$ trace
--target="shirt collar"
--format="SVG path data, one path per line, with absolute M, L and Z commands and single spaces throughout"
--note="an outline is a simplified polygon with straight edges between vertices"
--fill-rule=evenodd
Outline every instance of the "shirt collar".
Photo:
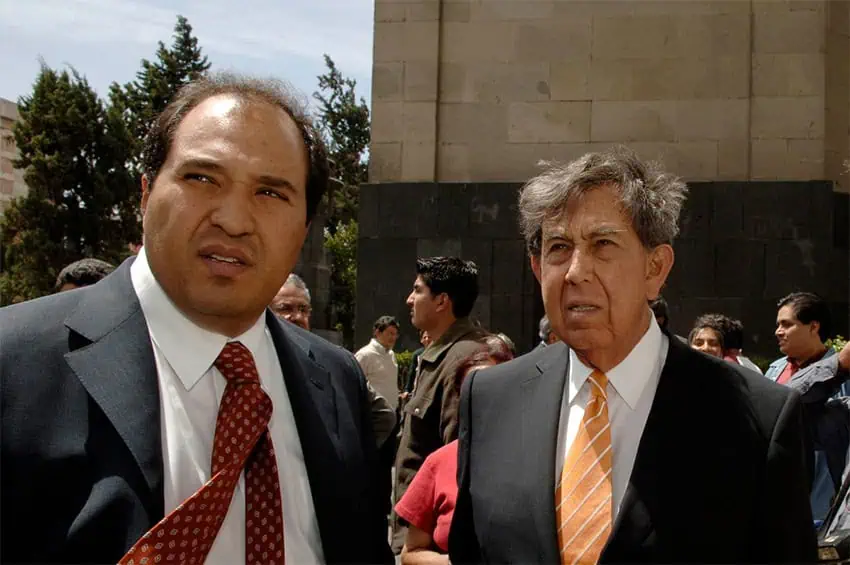
M 212 332 L 198 326 L 186 317 L 171 300 L 158 282 L 150 269 L 143 247 L 131 267 L 131 280 L 141 306 L 152 340 L 162 353 L 186 389 L 190 390 L 204 375 L 211 367 L 228 341 L 239 341 L 248 348 L 256 359 L 263 341 L 265 330 L 265 318 L 262 314 L 252 327 L 241 335 L 231 340 L 226 336 Z
M 457 341 L 469 333 L 476 329 L 472 322 L 468 317 L 455 319 L 455 321 L 437 341 L 430 344 L 425 350 L 421 356 L 424 361 L 431 363 L 435 362 L 439 357 Z
M 372 338 L 370 342 L 370 346 L 377 352 L 386 355 L 391 351 L 384 346 L 376 339 Z
M 660 372 L 662 360 L 660 354 L 664 337 L 652 315 L 649 327 L 641 339 L 623 361 L 606 373 L 609 382 L 630 408 L 634 409 L 646 386 L 650 381 L 652 376 Z M 571 347 L 569 353 L 570 358 L 568 380 L 568 401 L 572 402 L 590 375 L 593 369 L 582 363 Z

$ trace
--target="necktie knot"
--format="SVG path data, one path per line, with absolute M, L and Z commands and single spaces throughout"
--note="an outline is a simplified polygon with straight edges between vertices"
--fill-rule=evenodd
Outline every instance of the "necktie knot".
M 237 384 L 246 383 L 259 383 L 259 377 L 253 357 L 249 349 L 245 345 L 237 341 L 227 343 L 215 361 L 214 365 L 229 383 Z
M 607 399 L 607 389 L 608 379 L 606 375 L 600 371 L 594 370 L 588 378 L 588 382 L 590 383 L 591 393 L 591 397 L 596 398 Z

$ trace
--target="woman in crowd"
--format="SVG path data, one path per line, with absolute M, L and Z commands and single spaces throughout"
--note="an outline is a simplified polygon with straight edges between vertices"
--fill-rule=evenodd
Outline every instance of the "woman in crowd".
M 709 355 L 719 358 L 724 358 L 726 353 L 724 341 L 724 329 L 726 328 L 725 317 L 719 314 L 705 314 L 697 318 L 689 335 L 688 341 L 691 347 Z
M 454 440 L 427 457 L 408 489 L 395 508 L 397 514 L 410 524 L 401 555 L 401 562 L 405 565 L 445 565 L 449 563 L 448 550 L 448 538 L 458 490 L 456 479 L 457 473 L 458 441 Z M 494 336 L 478 351 L 459 364 L 455 377 L 455 384 L 459 389 L 464 378 L 473 371 L 508 361 L 514 357 L 508 346 L 501 338 Z

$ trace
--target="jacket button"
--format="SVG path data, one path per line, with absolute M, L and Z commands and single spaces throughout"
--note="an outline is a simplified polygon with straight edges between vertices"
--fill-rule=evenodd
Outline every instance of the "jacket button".
M 418 415 L 420 413 L 420 409 L 419 408 L 415 408 L 417 409 L 414 409 L 414 413 Z

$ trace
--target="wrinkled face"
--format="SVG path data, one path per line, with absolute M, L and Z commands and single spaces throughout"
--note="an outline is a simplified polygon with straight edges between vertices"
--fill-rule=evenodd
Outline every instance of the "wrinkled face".
M 311 305 L 306 293 L 301 289 L 291 284 L 282 286 L 273 299 L 270 305 L 271 310 L 279 317 L 300 327 L 306 330 L 310 331 L 310 318 L 312 310 Z
M 399 334 L 398 328 L 394 326 L 389 326 L 383 331 L 375 330 L 374 337 L 383 346 L 389 350 L 394 347 L 398 338 Z
M 407 306 L 411 309 L 411 321 L 414 327 L 421 330 L 428 330 L 434 327 L 439 320 L 441 311 L 442 313 L 448 305 L 450 309 L 450 304 L 447 295 L 443 294 L 434 296 L 429 288 L 422 279 L 421 276 L 417 276 L 413 286 L 413 289 L 406 301 Z
M 710 328 L 701 328 L 694 336 L 691 342 L 691 347 L 705 353 L 719 358 L 723 358 L 723 352 L 720 337 L 714 329 Z
M 798 318 L 792 305 L 784 305 L 777 313 L 775 334 L 778 340 L 779 348 L 783 354 L 792 358 L 799 359 L 820 346 L 821 342 L 818 332 L 820 323 L 814 321 L 808 324 L 802 323 Z
M 615 191 L 606 185 L 589 191 L 569 204 L 564 213 L 545 222 L 542 227 L 542 249 L 540 257 L 532 257 L 532 269 L 540 282 L 545 309 L 555 334 L 595 367 L 605 371 L 622 361 L 647 330 L 651 314 L 647 301 L 656 298 L 673 264 L 673 251 L 670 245 L 661 245 L 652 250 L 645 249 L 619 203 Z
M 154 275 L 173 302 L 191 319 L 200 325 L 222 333 L 243 332 L 255 322 L 280 288 L 294 266 L 306 235 L 306 196 L 307 154 L 297 126 L 281 109 L 265 103 L 245 101 L 230 95 L 219 95 L 207 99 L 188 113 L 177 128 L 167 159 L 152 186 L 144 178 L 142 202 L 145 250 Z

